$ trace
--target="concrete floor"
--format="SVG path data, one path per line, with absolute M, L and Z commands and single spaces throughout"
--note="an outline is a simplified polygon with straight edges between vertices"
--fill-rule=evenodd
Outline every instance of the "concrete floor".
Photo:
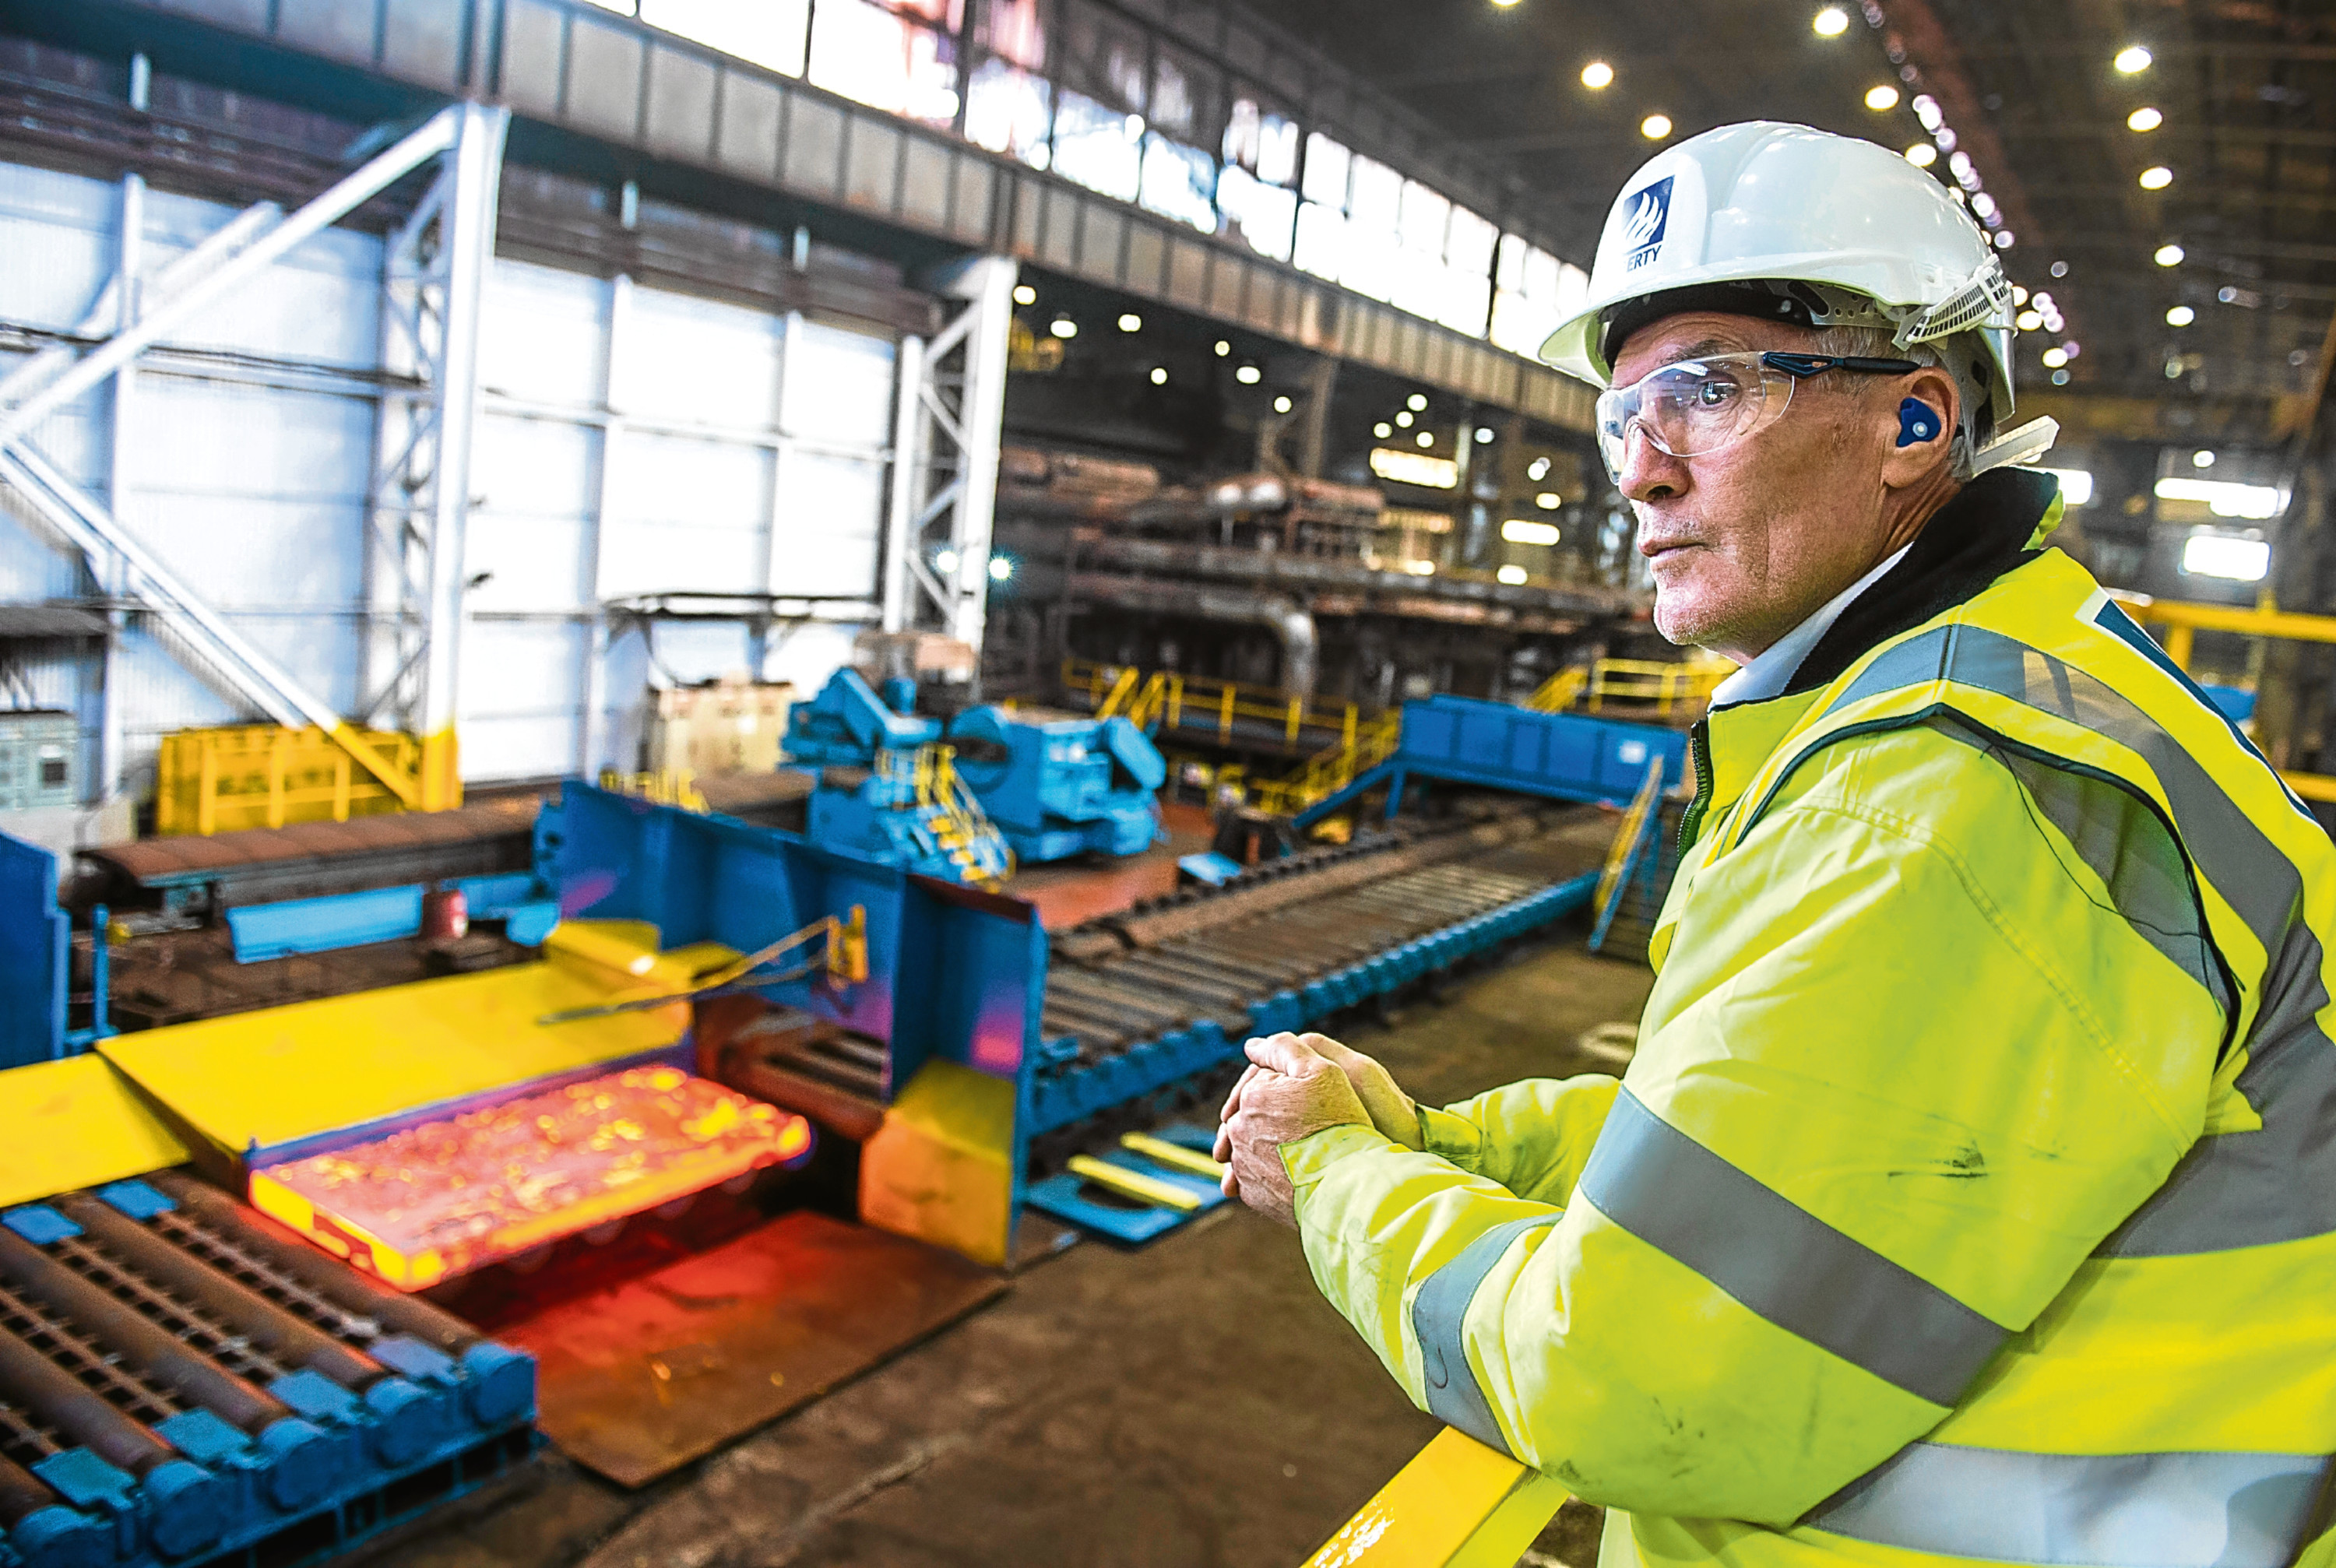
M 1027 1271 L 1001 1302 L 824 1399 L 657 1485 L 628 1494 L 552 1456 L 501 1490 L 457 1507 L 371 1554 L 400 1568 L 1294 1568 L 1434 1434 L 1435 1424 L 1404 1399 L 1371 1355 L 1314 1291 L 1292 1234 L 1230 1206 L 1137 1252 L 1089 1242 Z M 1382 1058 L 1416 1096 L 1446 1102 L 1516 1077 L 1586 1070 L 1574 1037 L 1599 1022 L 1635 1019 L 1651 982 L 1643 968 L 1588 956 L 1572 926 L 1395 1018 L 1348 1031 L 1350 1043 Z M 1597 1511 L 1575 1505 L 1543 1535 L 1529 1563 L 1583 1568 L 1593 1560 Z

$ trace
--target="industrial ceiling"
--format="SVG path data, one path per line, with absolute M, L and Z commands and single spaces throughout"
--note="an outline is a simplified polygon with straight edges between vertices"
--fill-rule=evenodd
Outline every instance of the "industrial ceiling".
M 1421 0 L 1396 7 L 1329 0 L 1276 0 L 1276 18 L 1371 79 L 1467 147 L 1499 156 L 1519 180 L 1571 210 L 1572 258 L 1588 261 L 1608 200 L 1656 145 L 1746 118 L 1796 120 L 1918 153 L 1942 180 L 1976 185 L 1967 198 L 2013 238 L 2002 254 L 2013 281 L 2051 301 L 2020 339 L 2021 393 L 2067 389 L 2044 404 L 2133 409 L 2127 424 L 2220 430 L 2234 440 L 2267 443 L 2292 432 L 2324 385 L 2336 312 L 2336 8 L 2324 0 L 1669 0 L 1661 5 L 1590 5 L 1579 0 Z

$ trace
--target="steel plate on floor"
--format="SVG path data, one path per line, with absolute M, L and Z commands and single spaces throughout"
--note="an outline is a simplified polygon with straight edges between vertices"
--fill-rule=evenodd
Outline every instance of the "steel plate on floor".
M 499 1327 L 498 1339 L 539 1359 L 540 1427 L 569 1457 L 626 1486 L 641 1486 L 823 1394 L 1007 1291 L 1008 1281 L 951 1253 L 812 1213 L 799 1211 L 713 1250 Z

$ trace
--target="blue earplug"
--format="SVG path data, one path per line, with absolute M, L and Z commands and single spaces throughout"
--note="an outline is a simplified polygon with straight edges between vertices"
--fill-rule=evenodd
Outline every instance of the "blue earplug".
M 1900 407 L 1901 431 L 1896 445 L 1900 447 L 1929 441 L 1936 437 L 1941 430 L 1941 416 L 1927 404 L 1915 398 L 1910 397 L 1903 400 Z

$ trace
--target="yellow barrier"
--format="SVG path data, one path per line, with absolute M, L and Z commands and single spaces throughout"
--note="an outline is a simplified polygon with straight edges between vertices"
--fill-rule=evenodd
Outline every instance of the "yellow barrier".
M 1651 705 L 1659 715 L 1668 716 L 1681 705 L 1708 701 L 1713 689 L 1737 668 L 1730 661 L 1698 656 L 1683 661 L 1610 659 L 1559 670 L 1524 700 L 1522 706 L 1537 712 L 1563 712 L 1582 702 L 1591 713 L 1599 713 L 1609 701 Z
M 2270 607 L 2252 609 L 2154 599 L 2145 596 L 2113 591 L 2112 596 L 2140 623 L 2166 628 L 2163 647 L 2169 659 L 2186 672 L 2194 661 L 2195 632 L 2205 630 L 2263 638 L 2336 644 L 2336 617 L 2284 612 Z M 2281 776 L 2296 794 L 2309 800 L 2336 801 L 2336 776 L 2281 770 Z
M 1307 1568 L 1512 1568 L 1570 1495 L 1562 1485 L 1454 1429 L 1445 1428 L 1307 1562 Z
M 179 731 L 163 738 L 159 759 L 156 830 L 161 834 L 204 834 L 396 812 L 418 801 L 422 748 L 414 736 L 390 732 L 253 726 Z
M 601 789 L 702 814 L 709 813 L 710 806 L 695 784 L 693 771 L 686 769 L 625 774 L 613 769 L 603 769 L 598 782 Z
M 1147 677 L 1131 667 L 1070 658 L 1064 660 L 1060 677 L 1066 691 L 1085 693 L 1098 717 L 1125 716 L 1144 729 L 1163 729 L 1190 736 L 1208 736 L 1227 746 L 1236 743 L 1235 720 L 1251 720 L 1280 728 L 1283 744 L 1295 748 L 1310 734 L 1338 731 L 1342 743 L 1351 742 L 1362 719 L 1362 709 L 1354 703 L 1318 703 L 1316 699 L 1210 677 L 1155 673 Z
M 1553 675 L 1524 700 L 1523 706 L 1532 711 L 1549 713 L 1565 712 L 1581 699 L 1588 687 L 1591 672 L 1589 667 L 1577 666 L 1562 669 Z
M 1387 759 L 1400 742 L 1401 717 L 1399 710 L 1364 723 L 1356 733 L 1319 753 L 1297 773 L 1284 779 L 1260 782 L 1255 787 L 1256 803 L 1263 811 L 1291 816 L 1347 787 L 1356 777 Z

